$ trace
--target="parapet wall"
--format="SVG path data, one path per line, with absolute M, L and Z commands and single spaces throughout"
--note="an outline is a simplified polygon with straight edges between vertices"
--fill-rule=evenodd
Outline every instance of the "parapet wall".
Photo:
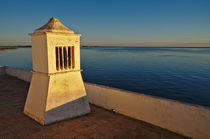
M 4 71 L 6 72 L 4 73 L 18 78 L 27 82 L 30 82 L 32 77 L 32 71 L 27 70 L 23 69 L 17 68 L 6 66 L 5 65 L 5 70 Z
M 210 138 L 210 109 L 203 107 L 175 101 L 151 96 L 123 90 L 113 88 L 95 84 L 89 83 L 85 83 L 86 90 L 88 97 L 90 103 L 91 103 L 109 110 L 114 109 L 118 113 L 140 120 L 150 123 L 177 133 L 197 139 L 206 139 Z M 5 73 L 18 78 L 24 80 L 28 82 L 30 81 L 32 76 L 32 72 L 27 70 L 20 69 L 6 66 L 7 67 L 0 67 L 0 74 Z
M 175 101 L 151 96 L 123 90 L 87 83 L 85 83 L 86 90 L 88 95 L 89 102 L 102 107 L 110 110 L 113 109 L 118 113 L 140 120 L 147 122 L 180 134 L 198 139 L 205 139 L 210 138 L 210 109 L 200 106 L 196 106 Z

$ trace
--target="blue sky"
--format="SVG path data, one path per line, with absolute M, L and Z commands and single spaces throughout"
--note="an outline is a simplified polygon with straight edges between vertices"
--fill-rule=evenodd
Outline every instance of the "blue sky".
M 47 22 L 52 17 L 56 17 L 65 25 L 76 32 L 82 34 L 82 45 L 119 46 L 210 46 L 210 0 L 131 0 L 55 0 L 57 1 L 51 0 L 0 0 L 0 46 L 7 45 L 30 45 L 30 36 L 27 35 Z

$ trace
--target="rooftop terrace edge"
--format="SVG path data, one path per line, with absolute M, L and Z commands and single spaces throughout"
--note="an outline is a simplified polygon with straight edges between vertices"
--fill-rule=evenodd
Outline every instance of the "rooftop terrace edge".
M 91 103 L 109 110 L 114 110 L 118 113 L 125 115 L 129 117 L 147 122 L 152 124 L 172 131 L 181 134 L 185 136 L 189 136 L 195 138 L 204 139 L 210 137 L 210 133 L 208 132 L 210 129 L 210 125 L 208 124 L 210 121 L 210 109 L 202 106 L 189 104 L 152 96 L 137 93 L 123 90 L 90 83 L 85 83 L 87 93 L 89 102 Z M 21 69 L 7 66 L 0 66 L 0 74 L 7 74 L 18 78 L 25 81 L 30 82 L 32 76 L 32 72 L 28 70 Z

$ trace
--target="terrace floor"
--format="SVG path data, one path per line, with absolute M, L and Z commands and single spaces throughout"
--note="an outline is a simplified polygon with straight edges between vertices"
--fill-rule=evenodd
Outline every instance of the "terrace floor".
M 24 104 L 26 99 L 27 93 L 29 87 L 29 83 L 7 75 L 0 75 L 0 138 L 20 138 L 22 139 L 27 138 L 31 139 L 33 138 L 37 139 L 42 138 L 47 138 L 54 139 L 52 138 L 61 139 L 69 138 L 76 139 L 90 138 L 103 139 L 118 138 L 133 139 L 131 138 L 140 139 L 180 139 L 185 137 L 161 128 L 155 126 L 144 122 L 129 118 L 125 116 L 111 112 L 99 107 L 92 105 L 90 105 L 92 111 L 90 114 L 80 117 L 66 120 L 49 125 L 45 126 L 42 126 L 28 117 L 23 114 Z

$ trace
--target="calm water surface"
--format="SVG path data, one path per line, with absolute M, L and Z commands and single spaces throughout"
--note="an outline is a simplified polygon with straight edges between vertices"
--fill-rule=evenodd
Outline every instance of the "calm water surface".
M 100 84 L 123 89 L 137 92 L 176 100 L 210 107 L 210 48 L 147 48 L 125 47 L 93 47 L 89 48 L 81 48 L 81 64 L 83 71 L 82 73 L 84 81 Z M 32 70 L 31 48 L 19 48 L 14 50 L 8 50 L 0 51 L 0 65 L 8 65 Z

